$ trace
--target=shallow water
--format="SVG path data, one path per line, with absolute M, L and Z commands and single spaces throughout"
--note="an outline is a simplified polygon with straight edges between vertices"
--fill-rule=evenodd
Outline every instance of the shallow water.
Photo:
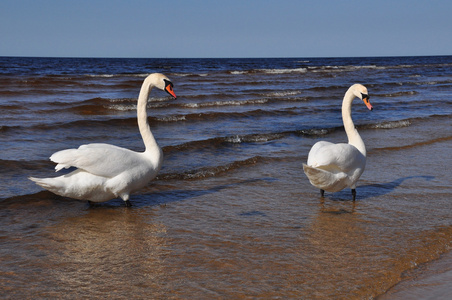
M 450 251 L 452 234 L 450 166 L 452 93 L 452 57 L 325 59 L 146 60 L 2 58 L 0 91 L 1 132 L 0 263 L 1 292 L 8 298 L 96 297 L 176 299 L 259 298 L 369 299 L 382 294 L 399 282 L 408 272 Z M 42 190 L 27 180 L 27 176 L 54 176 L 53 165 L 47 159 L 53 152 L 91 142 L 106 142 L 139 151 L 143 150 L 135 119 L 135 100 L 145 73 L 164 72 L 173 82 L 178 99 L 173 101 L 162 92 L 152 91 L 149 107 L 151 127 L 165 155 L 164 166 L 158 178 L 131 198 L 134 207 L 126 209 L 120 199 L 90 207 L 87 203 L 59 197 Z M 319 198 L 319 191 L 310 185 L 302 170 L 309 149 L 317 140 L 346 141 L 340 118 L 340 102 L 348 86 L 359 81 L 368 87 L 374 111 L 370 112 L 356 99 L 353 108 L 353 118 L 369 152 L 366 170 L 358 183 L 356 203 L 351 202 L 350 189 Z
M 450 252 L 445 255 L 441 256 L 441 258 L 409 272 L 404 276 L 404 280 L 389 290 L 389 292 L 377 298 L 380 300 L 391 299 L 449 299 L 452 292 L 452 288 L 450 284 L 452 277 L 452 253 Z

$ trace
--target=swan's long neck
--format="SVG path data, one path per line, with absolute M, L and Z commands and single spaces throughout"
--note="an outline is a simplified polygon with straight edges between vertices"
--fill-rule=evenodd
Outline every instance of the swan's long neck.
M 346 93 L 343 100 L 342 107 L 342 117 L 344 126 L 348 139 L 348 144 L 352 145 L 358 149 L 366 157 L 366 150 L 365 145 L 354 125 L 353 121 L 351 117 L 351 109 L 352 101 L 354 100 L 355 96 L 352 90 L 350 88 Z
M 147 116 L 147 110 L 146 108 L 150 92 L 153 87 L 149 81 L 145 80 L 141 88 L 138 99 L 137 106 L 137 118 L 139 130 L 146 148 L 146 152 L 160 151 L 157 143 L 150 129 Z

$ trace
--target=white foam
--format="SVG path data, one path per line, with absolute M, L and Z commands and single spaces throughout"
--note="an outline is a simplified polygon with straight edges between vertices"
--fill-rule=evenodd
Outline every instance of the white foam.
M 401 120 L 397 121 L 392 121 L 380 123 L 373 126 L 371 127 L 378 129 L 392 129 L 396 128 L 407 127 L 411 125 L 411 121 L 409 120 Z
M 277 92 L 273 92 L 265 94 L 264 95 L 264 96 L 269 97 L 278 97 L 291 96 L 298 95 L 302 92 L 300 91 L 279 91 Z
M 241 137 L 237 135 L 238 136 L 234 136 L 226 138 L 226 141 L 232 143 L 241 143 L 242 141 Z
M 136 110 L 136 105 L 129 105 L 118 104 L 114 105 L 110 105 L 105 107 L 110 110 L 121 111 L 131 111 Z
M 303 73 L 307 72 L 307 69 L 305 68 L 297 68 L 293 69 L 259 69 L 259 71 L 270 74 L 279 74 L 296 73 Z
M 182 105 L 186 107 L 191 108 L 211 107 L 220 106 L 236 106 L 247 105 L 260 104 L 264 104 L 268 102 L 268 100 L 266 99 L 254 99 L 252 100 L 237 100 L 219 101 L 200 103 L 187 103 Z
M 177 116 L 172 116 L 158 117 L 157 119 L 160 121 L 166 122 L 170 122 L 185 121 L 186 119 L 185 115 L 181 115 Z
M 231 71 L 231 74 L 236 75 L 240 75 L 245 74 L 248 72 L 246 71 Z
M 109 74 L 98 74 L 100 75 L 92 74 L 88 74 L 84 76 L 87 76 L 85 77 L 100 78 L 111 78 L 116 76 L 117 75 Z

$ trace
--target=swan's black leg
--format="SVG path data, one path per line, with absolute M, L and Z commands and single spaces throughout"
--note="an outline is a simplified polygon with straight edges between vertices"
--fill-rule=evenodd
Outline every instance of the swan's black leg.
M 351 190 L 352 194 L 352 200 L 355 201 L 356 197 L 356 189 L 353 189 Z
M 326 192 L 322 189 L 321 188 L 320 193 L 321 197 L 324 197 L 324 192 Z
M 126 207 L 131 207 L 132 205 L 130 201 L 128 200 L 126 200 L 125 203 Z

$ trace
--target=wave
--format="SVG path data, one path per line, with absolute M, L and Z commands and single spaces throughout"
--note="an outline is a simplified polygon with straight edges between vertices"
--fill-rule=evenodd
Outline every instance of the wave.
M 45 168 L 53 164 L 49 161 L 45 160 L 34 161 L 12 160 L 4 160 L 0 159 L 0 174 L 4 173 L 15 172 L 15 170 L 36 170 Z
M 115 114 L 119 112 L 135 111 L 137 106 L 137 99 L 133 98 L 107 98 L 98 97 L 90 99 L 74 102 L 54 101 L 34 103 L 25 103 L 22 105 L 10 104 L 0 105 L 0 108 L 7 110 L 28 110 L 33 109 L 39 114 L 46 114 L 46 115 L 63 113 L 74 113 L 80 115 L 104 115 Z M 250 99 L 233 99 L 209 101 L 198 101 L 204 98 L 210 98 L 217 99 L 217 96 L 200 95 L 183 97 L 189 101 L 174 101 L 167 96 L 161 97 L 151 97 L 148 102 L 147 109 L 192 109 L 234 106 L 246 106 L 261 105 L 271 103 L 296 102 L 306 102 L 312 98 L 306 97 L 296 97 L 302 92 L 298 91 L 291 91 L 254 93 L 257 97 Z
M 278 110 L 266 110 L 260 109 L 241 112 L 207 112 L 199 113 L 177 114 L 166 114 L 149 116 L 148 119 L 149 123 L 161 123 L 178 122 L 182 121 L 187 122 L 199 122 L 225 120 L 231 120 L 256 117 L 297 115 L 297 113 L 290 108 L 286 109 Z M 26 128 L 30 130 L 50 130 L 63 127 L 66 129 L 83 127 L 92 128 L 99 126 L 113 127 L 114 126 L 137 126 L 137 120 L 135 116 L 131 117 L 123 118 L 120 117 L 107 119 L 77 120 L 66 122 L 45 123 L 36 125 L 14 126 L 0 126 L 0 131 L 5 132 L 13 130 L 22 130 Z M 100 114 L 99 110 L 93 111 L 84 107 L 87 110 L 80 109 L 82 114 Z
M 441 115 L 439 114 L 435 114 L 433 115 L 420 117 L 416 117 L 399 120 L 386 121 L 369 124 L 359 125 L 356 127 L 359 129 L 393 129 L 406 127 L 411 126 L 414 122 L 440 121 L 445 119 L 450 120 L 450 114 Z
M 418 147 L 428 145 L 434 144 L 439 142 L 443 142 L 452 140 L 452 136 L 448 136 L 446 137 L 442 137 L 420 142 L 418 142 L 411 144 L 400 146 L 387 147 L 375 148 L 371 151 L 393 151 L 404 150 Z
M 171 153 L 183 151 L 190 151 L 211 148 L 215 148 L 228 147 L 235 144 L 260 143 L 270 142 L 268 141 L 278 140 L 291 135 L 311 137 L 312 138 L 324 136 L 337 130 L 343 129 L 340 127 L 333 127 L 331 128 L 315 128 L 295 130 L 291 131 L 263 133 L 240 135 L 234 135 L 221 137 L 217 137 L 201 140 L 196 140 L 177 145 L 166 146 L 162 149 L 164 153 Z
M 303 92 L 299 90 L 283 90 L 285 91 L 270 92 L 262 94 L 263 96 L 268 97 L 283 97 L 300 95 Z
M 333 65 L 313 66 L 309 66 L 297 68 L 283 68 L 261 69 L 240 70 L 226 71 L 227 73 L 235 75 L 252 74 L 260 73 L 271 74 L 303 73 L 310 72 L 316 73 L 327 72 L 350 72 L 358 70 L 381 70 L 400 69 L 421 68 L 444 67 L 448 67 L 452 65 L 452 64 L 426 65 L 403 64 L 399 65 L 382 65 L 370 64 L 368 65 Z M 309 61 L 300 61 L 297 63 L 309 63 Z
M 390 93 L 374 95 L 377 97 L 398 97 L 409 96 L 416 95 L 419 93 L 416 91 L 402 91 L 400 92 Z
M 215 121 L 228 119 L 229 120 L 248 118 L 254 117 L 255 118 L 269 116 L 277 117 L 278 116 L 282 116 L 297 115 L 298 113 L 294 111 L 291 107 L 287 109 L 275 110 L 269 110 L 259 109 L 242 112 L 208 112 L 200 113 L 178 114 L 168 116 L 154 117 L 148 117 L 152 120 L 159 122 L 170 122 L 183 120 L 184 121 Z
M 162 149 L 164 153 L 169 153 L 190 150 L 204 149 L 208 147 L 213 148 L 226 147 L 232 144 L 252 143 L 261 142 L 265 142 L 273 140 L 278 139 L 287 135 L 287 133 L 268 133 L 264 134 L 237 135 L 222 137 L 215 137 L 207 139 L 201 140 L 196 140 L 177 145 L 167 146 Z
M 212 107 L 233 106 L 253 105 L 264 104 L 266 103 L 270 100 L 266 99 L 251 99 L 249 100 L 233 100 L 221 101 L 217 101 L 198 103 L 190 103 L 172 104 L 168 105 L 171 106 L 176 106 L 188 108 L 199 108 Z
M 309 71 L 314 73 L 329 72 L 349 72 L 358 70 L 363 69 L 374 69 L 372 70 L 380 69 L 384 69 L 388 68 L 384 66 L 370 65 L 361 65 L 363 66 L 357 65 L 343 65 L 345 66 L 337 65 L 329 65 L 325 66 L 316 66 L 308 67 Z
M 83 76 L 90 78 L 106 78 L 133 77 L 144 78 L 151 74 L 152 73 L 118 73 L 116 74 L 86 74 Z
M 220 137 L 215 137 L 203 140 L 192 141 L 177 145 L 165 146 L 162 150 L 167 153 L 189 150 L 204 149 L 207 147 L 227 147 L 233 144 L 260 143 L 263 143 L 284 138 L 291 135 L 313 138 L 323 137 L 337 131 L 344 131 L 343 126 L 334 126 L 332 127 L 327 127 L 309 128 L 285 131 L 279 132 L 259 133 L 240 135 L 235 135 Z M 376 129 L 393 129 L 407 127 L 411 126 L 414 121 L 425 120 L 429 118 L 413 118 L 401 120 L 378 122 L 379 123 L 358 125 L 357 128 L 361 130 Z M 442 119 L 445 116 L 434 116 Z
M 62 112 L 66 113 L 70 112 L 81 115 L 106 115 L 120 111 L 129 111 L 136 110 L 137 104 L 137 99 L 133 98 L 117 98 L 113 99 L 109 98 L 96 97 L 91 99 L 85 100 L 78 102 L 70 102 L 56 101 L 41 103 L 27 103 L 26 106 L 16 106 L 15 109 L 27 109 L 31 108 L 36 110 L 36 113 L 44 114 L 48 115 L 53 114 L 57 114 Z M 150 97 L 148 103 L 148 107 L 151 108 L 165 107 L 165 104 L 160 104 L 169 100 L 169 97 Z
M 234 75 L 264 74 L 277 74 L 306 73 L 310 72 L 315 73 L 331 73 L 350 72 L 362 70 L 388 70 L 424 68 L 450 67 L 452 64 L 447 63 L 445 64 L 428 64 L 424 65 L 412 64 L 386 65 L 369 64 L 367 65 L 334 65 L 306 66 L 295 68 L 270 68 L 256 69 L 234 70 L 225 70 L 224 73 Z M 311 63 L 308 61 L 299 61 L 296 63 Z
M 378 88 L 380 89 L 397 88 L 395 89 L 402 87 L 400 86 L 408 87 L 412 86 L 414 88 L 419 89 L 420 86 L 430 86 L 435 85 L 439 88 L 440 88 L 444 87 L 449 88 L 452 83 L 452 79 L 441 79 L 443 80 L 430 81 L 432 80 L 424 81 L 397 81 L 397 80 L 390 82 L 386 82 L 374 84 L 368 84 L 368 87 Z M 417 91 L 406 91 L 405 90 L 404 95 L 414 95 L 418 93 Z
M 260 69 L 257 71 L 269 74 L 278 74 L 295 73 L 306 73 L 308 69 L 304 68 L 295 68 L 293 69 Z
M 73 106 L 69 109 L 57 109 L 59 110 L 70 111 L 82 115 L 107 115 L 111 113 L 111 111 L 121 111 L 136 110 L 136 105 L 113 104 L 111 105 L 99 104 L 104 101 L 95 101 L 99 103 L 93 103 L 91 100 L 90 103 L 79 105 Z M 44 112 L 48 114 L 48 111 Z
M 277 68 L 274 68 L 270 69 L 260 69 L 240 70 L 226 71 L 226 73 L 234 75 L 238 75 L 257 74 L 278 74 L 299 73 L 305 73 L 309 70 L 306 68 L 280 68 L 282 69 Z
M 0 132 L 7 132 L 13 130 L 19 130 L 23 127 L 19 126 L 16 126 L 4 125 L 0 125 Z
M 379 70 L 404 69 L 425 68 L 432 68 L 451 67 L 452 64 L 448 63 L 440 63 L 438 64 L 408 64 L 386 65 L 378 65 L 374 64 L 364 65 L 336 65 L 314 66 L 308 66 L 308 70 L 312 72 L 345 72 L 354 71 L 362 69 Z
M 210 75 L 209 73 L 177 73 L 178 72 L 170 74 L 173 76 L 184 77 L 206 77 Z
M 149 104 L 148 107 L 151 108 L 208 108 L 214 107 L 235 106 L 249 106 L 266 104 L 271 103 L 294 102 L 305 102 L 310 99 L 306 97 L 289 97 L 291 96 L 295 96 L 299 94 L 298 92 L 289 91 L 287 92 L 283 92 L 265 93 L 261 94 L 261 97 L 255 99 L 235 100 L 222 100 L 202 102 L 170 102 L 159 104 Z
M 4 198 L 0 196 L 0 203 L 3 207 L 10 205 L 12 205 L 16 207 L 19 202 L 23 205 L 27 204 L 34 205 L 42 205 L 43 201 L 62 201 L 68 202 L 62 199 L 68 199 L 63 197 L 58 196 L 46 190 L 43 190 L 36 193 L 26 194 L 20 195 L 16 195 Z
M 334 65 L 306 66 L 295 68 L 270 68 L 254 69 L 232 70 L 216 71 L 217 75 L 224 73 L 225 74 L 237 75 L 260 74 L 279 74 L 302 73 L 310 72 L 315 73 L 327 73 L 350 72 L 360 70 L 385 70 L 398 69 L 431 68 L 447 68 L 452 66 L 450 63 L 441 63 L 437 64 L 408 64 L 386 65 L 369 64 L 367 65 Z M 187 74 L 183 73 L 174 73 L 180 76 L 207 76 L 212 74 L 206 73 L 202 74 L 190 73 Z M 307 61 L 294 61 L 297 63 L 304 63 L 308 64 L 313 62 L 305 60 Z
M 209 167 L 205 167 L 179 173 L 171 173 L 161 174 L 156 177 L 156 180 L 191 180 L 202 179 L 210 177 L 215 177 L 220 175 L 223 173 L 229 172 L 245 166 L 254 165 L 264 160 L 264 158 L 260 156 L 256 156 L 244 160 L 236 161 L 224 165 Z
M 188 122 L 198 122 L 226 120 L 231 120 L 249 118 L 255 118 L 271 116 L 274 117 L 283 116 L 298 115 L 298 112 L 294 111 L 294 108 L 286 108 L 288 109 L 272 110 L 266 110 L 262 109 L 250 110 L 242 112 L 218 112 L 214 111 L 210 112 L 190 113 L 184 114 L 176 114 L 156 116 L 152 116 L 148 117 L 150 123 L 187 121 Z M 130 123 L 136 123 L 136 118 L 132 118 L 128 119 L 115 119 L 106 121 L 109 123 L 112 121 L 120 120 L 121 122 Z
M 405 119 L 407 120 L 388 121 L 375 124 L 371 124 L 359 126 L 359 128 L 370 129 L 392 129 L 406 127 L 410 126 L 412 123 L 413 122 L 409 119 Z
M 255 117 L 276 116 L 281 116 L 296 115 L 298 114 L 290 109 L 280 110 L 268 110 L 259 109 L 243 112 L 211 112 L 197 113 L 161 115 L 148 116 L 149 123 L 161 123 L 178 122 L 182 121 L 187 122 L 199 122 L 225 120 L 231 120 Z M 91 120 L 77 120 L 66 122 L 62 122 L 46 123 L 34 125 L 8 126 L 9 125 L 0 126 L 0 132 L 9 132 L 13 130 L 22 130 L 25 128 L 29 130 L 50 130 L 63 127 L 66 129 L 83 127 L 92 128 L 99 126 L 113 127 L 116 126 L 137 126 L 137 121 L 135 116 L 131 117 L 125 118 L 112 118 L 104 120 L 95 119 Z M 99 110 L 94 111 L 87 107 L 79 108 L 81 113 L 88 115 L 89 114 L 100 114 Z
M 295 97 L 283 100 L 275 98 L 217 101 L 196 103 L 188 102 L 188 103 L 163 100 L 158 99 L 154 102 L 149 103 L 150 108 L 172 108 L 181 113 L 171 113 L 154 111 L 148 118 L 149 124 L 158 123 L 196 122 L 229 121 L 250 119 L 256 121 L 260 118 L 289 118 L 294 115 L 302 119 L 304 114 L 310 114 L 310 107 L 301 107 L 295 106 L 275 108 L 266 104 L 284 101 L 307 101 L 307 99 Z M 127 98 L 118 99 L 94 98 L 82 102 L 78 105 L 68 104 L 50 104 L 54 106 L 61 106 L 53 114 L 72 112 L 76 114 L 100 116 L 89 118 L 79 119 L 58 117 L 58 121 L 48 122 L 47 117 L 37 124 L 33 122 L 16 125 L 0 125 L 0 132 L 10 133 L 26 130 L 50 130 L 62 128 L 66 129 L 88 127 L 94 128 L 98 127 L 137 126 L 135 113 L 126 115 L 114 113 L 120 111 L 136 111 L 136 100 Z M 390 129 L 410 126 L 413 120 L 420 119 L 432 119 L 451 115 L 446 113 L 398 120 L 382 121 L 375 120 L 368 124 L 357 125 L 358 128 L 367 129 Z M 197 108 L 212 108 L 224 106 L 251 106 L 240 110 L 202 110 L 198 112 Z M 318 130 L 314 135 L 321 135 L 328 134 L 322 130 L 331 130 L 328 126 L 321 126 L 317 128 L 301 128 L 307 135 L 306 130 Z M 44 108 L 39 114 L 48 114 L 53 110 Z M 326 109 L 334 111 L 338 108 L 323 108 L 322 113 L 327 113 Z M 183 109 L 195 109 L 184 114 Z M 107 119 L 103 115 L 113 115 Z M 409 105 L 413 105 L 416 101 L 411 101 Z M 402 95 L 407 92 L 402 92 L 398 95 Z M 240 137 L 243 141 L 248 139 Z

